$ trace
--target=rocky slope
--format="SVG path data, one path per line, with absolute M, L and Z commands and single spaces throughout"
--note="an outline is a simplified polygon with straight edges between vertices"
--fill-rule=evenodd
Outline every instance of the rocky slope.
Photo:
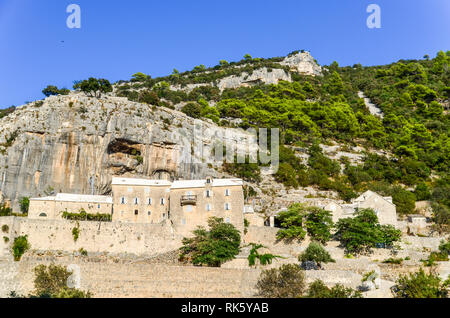
M 210 121 L 198 121 L 194 126 L 194 120 L 175 110 L 132 102 L 125 98 L 115 97 L 113 93 L 100 99 L 88 97 L 81 92 L 73 92 L 66 96 L 55 96 L 20 107 L 14 112 L 0 120 L 0 195 L 12 203 L 14 210 L 18 210 L 18 200 L 22 197 L 42 196 L 60 192 L 108 194 L 112 176 L 122 175 L 139 177 L 164 178 L 187 178 L 196 179 L 209 175 L 220 176 L 219 170 L 220 164 L 215 166 L 201 161 L 202 145 L 204 157 L 209 158 L 216 143 L 224 141 L 214 135 L 225 136 L 224 130 Z M 209 83 L 205 85 L 216 85 L 221 89 L 243 86 L 255 81 L 266 83 L 276 83 L 280 80 L 292 81 L 290 73 L 282 69 L 272 69 L 263 68 L 255 70 L 252 75 L 244 73 L 224 78 L 218 83 Z M 305 52 L 291 55 L 282 60 L 279 64 L 290 67 L 292 71 L 313 75 L 320 75 L 321 69 L 309 53 Z M 238 146 L 242 146 L 242 139 L 248 136 L 243 131 L 233 130 L 232 137 L 224 143 L 233 142 Z M 192 153 L 197 163 L 185 158 L 186 152 Z M 188 91 L 193 89 L 192 84 L 179 89 Z M 194 136 L 200 136 L 200 142 L 194 143 Z
M 223 129 L 208 121 L 198 121 L 195 126 L 193 119 L 175 110 L 154 107 L 144 104 L 131 102 L 123 98 L 109 96 L 99 99 L 87 97 L 80 93 L 73 93 L 67 96 L 55 96 L 45 99 L 42 104 L 38 102 L 18 108 L 14 113 L 0 120 L 0 170 L 1 190 L 4 197 L 11 200 L 16 209 L 18 199 L 23 196 L 35 196 L 58 192 L 87 193 L 104 194 L 110 191 L 111 178 L 118 175 L 139 176 L 157 178 L 202 178 L 209 174 L 217 174 L 210 164 L 202 163 L 199 150 L 194 148 L 192 160 L 180 158 L 185 152 L 191 153 L 190 147 L 202 145 L 206 157 L 211 153 L 215 139 L 213 135 L 217 133 L 224 135 Z M 243 131 L 233 130 L 233 138 L 246 137 Z M 197 138 L 194 146 L 194 133 Z M 191 164 L 194 159 L 200 162 Z

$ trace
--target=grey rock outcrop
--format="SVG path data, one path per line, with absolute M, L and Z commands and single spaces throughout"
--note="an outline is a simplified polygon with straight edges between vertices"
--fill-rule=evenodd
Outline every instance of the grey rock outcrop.
M 5 199 L 10 200 L 16 211 L 18 200 L 22 197 L 44 196 L 56 192 L 107 194 L 110 190 L 111 177 L 119 175 L 162 179 L 184 178 L 195 179 L 218 174 L 212 165 L 202 161 L 201 157 L 211 157 L 211 152 L 216 142 L 236 142 L 247 135 L 242 131 L 235 129 L 229 141 L 215 137 L 225 135 L 224 129 L 208 121 L 197 121 L 178 111 L 128 101 L 127 99 L 110 96 L 100 99 L 86 97 L 82 94 L 73 93 L 67 96 L 53 96 L 46 99 L 42 103 L 33 103 L 18 108 L 15 112 L 0 120 L 0 190 Z M 192 154 L 192 158 L 179 158 L 186 153 Z

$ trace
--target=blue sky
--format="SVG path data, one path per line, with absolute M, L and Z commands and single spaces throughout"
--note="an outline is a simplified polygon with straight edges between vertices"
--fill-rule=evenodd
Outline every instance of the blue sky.
M 285 55 L 297 49 L 309 50 L 321 65 L 328 65 L 336 60 L 340 65 L 376 65 L 389 63 L 404 58 L 421 58 L 426 54 L 433 56 L 440 50 L 450 50 L 450 0 L 321 0 L 308 1 L 294 0 L 247 0 L 235 1 L 197 0 L 187 1 L 167 0 L 163 1 L 143 0 L 114 1 L 110 0 L 0 0 L 0 109 L 43 98 L 41 90 L 49 84 L 71 88 L 73 81 L 87 78 L 91 76 L 107 78 L 111 81 L 130 78 L 135 72 L 143 72 L 154 77 L 170 74 L 175 67 L 180 71 L 190 70 L 197 65 L 215 66 L 220 59 L 239 60 L 247 53 L 255 57 L 269 57 Z M 81 5 L 82 29 L 69 29 L 66 25 L 66 7 L 72 3 Z M 374 2 L 381 7 L 382 29 L 368 29 L 366 7 Z

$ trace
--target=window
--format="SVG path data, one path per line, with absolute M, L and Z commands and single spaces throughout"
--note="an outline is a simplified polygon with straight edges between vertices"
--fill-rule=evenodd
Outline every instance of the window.
M 125 197 L 122 197 L 121 200 L 121 204 L 126 204 L 126 200 Z
M 150 192 L 150 188 L 145 188 L 144 190 L 145 194 L 149 194 Z
M 123 218 L 124 212 L 124 211 L 121 211 L 121 215 Z
M 99 205 L 98 203 L 98 209 L 102 208 L 101 207 L 100 203 Z
M 152 205 L 152 199 L 150 198 L 148 198 L 148 205 Z
M 225 222 L 228 223 L 230 223 L 230 218 L 226 218 Z
M 211 204 L 207 204 L 206 207 L 206 211 L 211 211 Z
M 206 197 L 208 198 L 212 197 L 212 195 L 211 190 L 206 190 Z
M 206 182 L 208 183 L 206 184 L 211 184 L 211 179 L 209 178 L 207 178 Z
M 225 191 L 225 196 L 230 196 L 230 191 L 231 190 L 227 189 Z
M 46 213 L 42 213 L 38 216 L 41 217 L 47 217 L 47 214 Z
M 192 212 L 193 210 L 192 205 L 187 205 L 186 208 L 186 212 Z
M 160 203 L 161 205 L 165 205 L 165 199 L 163 198 L 161 198 Z
M 225 210 L 228 211 L 231 209 L 230 206 L 230 204 L 229 203 L 225 203 Z
M 148 211 L 148 216 L 151 216 L 151 211 Z
M 134 200 L 134 204 L 137 205 L 139 204 L 139 198 L 136 197 Z
M 129 193 L 133 192 L 133 189 L 131 187 L 128 187 L 128 192 L 131 192 Z
M 186 225 L 186 219 L 182 219 L 182 222 L 181 220 L 182 225 Z
M 166 217 L 166 214 L 164 212 L 162 215 L 163 219 L 167 218 Z
M 135 215 L 138 215 L 139 213 L 139 211 L 137 210 L 135 210 Z

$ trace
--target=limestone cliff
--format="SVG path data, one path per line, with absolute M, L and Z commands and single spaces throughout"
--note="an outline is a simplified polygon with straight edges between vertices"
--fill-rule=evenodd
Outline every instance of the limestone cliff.
M 0 120 L 0 189 L 5 199 L 9 199 L 17 211 L 17 200 L 24 196 L 32 197 L 58 192 L 107 194 L 110 190 L 111 177 L 119 175 L 131 175 L 136 177 L 169 178 L 202 178 L 209 174 L 217 175 L 212 166 L 205 163 L 191 165 L 188 160 L 183 160 L 184 164 L 177 164 L 179 157 L 191 145 L 181 142 L 194 140 L 194 127 L 196 128 L 195 135 L 200 138 L 198 144 L 204 147 L 203 152 L 210 151 L 215 141 L 214 134 L 223 129 L 210 122 L 198 121 L 195 126 L 193 119 L 175 110 L 131 102 L 124 98 L 109 96 L 99 99 L 86 97 L 83 93 L 72 93 L 67 96 L 52 96 L 42 101 L 19 107 L 15 112 Z M 194 151 L 192 156 L 199 158 L 199 151 Z M 237 136 L 244 133 L 236 130 Z

